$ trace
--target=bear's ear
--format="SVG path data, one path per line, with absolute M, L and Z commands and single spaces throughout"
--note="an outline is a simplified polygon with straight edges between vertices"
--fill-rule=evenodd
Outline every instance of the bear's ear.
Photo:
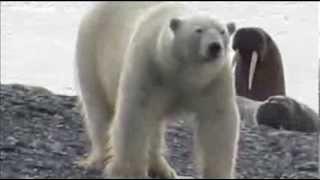
M 227 24 L 227 28 L 230 35 L 232 35 L 236 30 L 236 26 L 234 22 L 231 22 Z
M 174 19 L 171 19 L 170 23 L 170 27 L 173 32 L 175 32 L 180 26 L 182 22 L 182 20 L 177 18 L 172 18 Z

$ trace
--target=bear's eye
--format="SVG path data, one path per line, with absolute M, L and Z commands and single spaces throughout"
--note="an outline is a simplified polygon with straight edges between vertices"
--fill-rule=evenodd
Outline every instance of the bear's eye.
M 223 36 L 225 34 L 225 30 L 221 30 L 220 32 Z
M 201 34 L 203 31 L 203 29 L 202 28 L 198 28 L 194 31 L 197 33 Z

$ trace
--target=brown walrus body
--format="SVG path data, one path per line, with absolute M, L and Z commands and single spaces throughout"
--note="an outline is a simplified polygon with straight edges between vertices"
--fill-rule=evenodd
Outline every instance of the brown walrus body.
M 319 132 L 320 128 L 320 121 L 319 117 L 316 112 L 306 105 L 302 103 L 300 103 L 294 99 L 289 97 L 281 96 L 272 96 L 265 101 L 257 110 L 256 115 L 257 123 L 267 125 L 277 129 L 282 128 L 288 130 L 294 131 L 311 132 Z
M 257 101 L 240 96 L 237 96 L 237 102 L 239 109 L 241 120 L 246 124 L 256 126 L 260 125 L 264 125 L 278 129 L 283 129 L 291 131 L 310 132 L 320 132 L 320 120 L 318 114 L 308 106 L 290 97 L 279 95 L 281 96 L 270 96 L 267 100 L 263 101 Z
M 265 100 L 269 97 L 275 95 L 285 95 L 285 82 L 283 69 L 281 57 L 279 50 L 275 43 L 269 35 L 263 30 L 260 28 L 251 27 L 247 28 L 242 28 L 237 31 L 234 38 L 232 47 L 236 52 L 233 60 L 236 65 L 235 70 L 236 90 L 238 95 L 261 101 Z M 253 63 L 254 56 L 256 56 L 256 63 Z

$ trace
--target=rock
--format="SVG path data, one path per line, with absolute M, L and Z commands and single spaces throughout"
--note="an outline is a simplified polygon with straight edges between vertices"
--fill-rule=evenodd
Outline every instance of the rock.
M 12 146 L 14 146 L 19 142 L 15 137 L 11 136 L 7 137 L 8 144 Z
M 301 165 L 296 165 L 298 166 L 294 167 L 300 171 L 305 171 L 314 172 L 318 170 L 318 168 L 319 168 L 317 163 L 313 162 L 307 162 Z
M 0 161 L 1 169 L 0 178 L 91 178 L 96 179 L 102 177 L 102 171 L 85 170 L 73 164 L 89 151 L 89 143 L 83 127 L 80 112 L 76 107 L 77 97 L 71 96 L 56 95 L 44 89 L 21 85 L 0 85 L 0 95 L 1 101 L 0 105 L 1 123 L 6 125 L 0 127 L 1 134 L 4 138 L 0 142 Z M 243 123 L 241 129 L 237 166 L 237 177 L 242 179 L 249 178 L 271 178 L 313 178 L 318 177 L 317 163 L 318 159 L 318 134 L 274 129 L 265 125 L 253 126 Z M 185 119 L 193 119 L 190 114 L 177 118 L 177 122 L 173 121 L 169 123 L 166 138 L 168 146 L 168 152 L 166 156 L 169 162 L 183 179 L 191 179 L 200 176 L 195 169 L 196 165 L 193 162 L 193 141 L 192 123 Z

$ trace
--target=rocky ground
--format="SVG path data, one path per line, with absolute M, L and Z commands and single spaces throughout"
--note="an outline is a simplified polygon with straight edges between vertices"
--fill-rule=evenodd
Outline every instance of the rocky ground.
M 66 96 L 53 94 L 44 89 L 34 88 L 18 85 L 1 85 L 0 94 L 1 101 L 0 106 L 0 178 L 101 178 L 101 172 L 97 171 L 88 171 L 78 167 L 74 163 L 88 151 L 88 141 L 81 122 L 81 118 L 76 103 L 76 97 Z M 314 133 L 306 133 L 275 130 L 268 127 L 250 127 L 242 126 L 237 163 L 237 178 L 298 178 L 305 179 L 318 178 L 318 136 Z M 168 155 L 169 162 L 177 171 L 179 175 L 188 176 L 196 176 L 192 163 L 192 132 L 190 127 L 185 125 L 184 121 L 177 121 L 177 123 L 171 123 L 167 131 Z

